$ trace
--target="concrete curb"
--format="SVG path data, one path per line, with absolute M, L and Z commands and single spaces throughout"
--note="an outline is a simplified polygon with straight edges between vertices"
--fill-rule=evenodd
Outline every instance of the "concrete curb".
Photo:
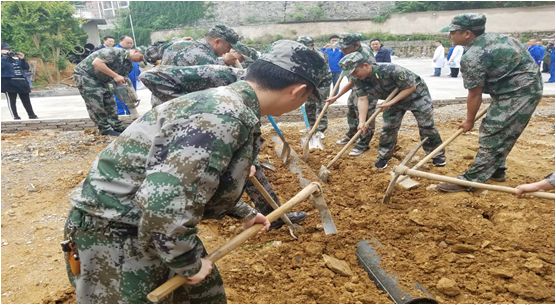
M 2 133 L 13 133 L 26 130 L 35 130 L 56 129 L 66 131 L 74 131 L 83 130 L 86 128 L 96 128 L 93 122 L 88 118 L 80 118 L 78 119 L 62 119 L 40 120 L 27 120 L 3 122 L 1 123 L 0 128 Z M 341 118 L 346 116 L 348 110 L 347 105 L 333 105 L 329 108 L 328 115 L 329 119 Z M 296 110 L 282 115 L 279 119 L 280 122 L 302 122 L 300 111 Z M 458 104 L 462 104 L 466 103 L 466 99 L 450 99 L 448 100 L 434 100 L 433 105 L 438 108 L 448 105 Z M 129 116 L 120 116 L 120 120 L 129 125 L 132 121 Z M 484 98 L 482 103 L 490 103 L 491 98 Z M 262 123 L 264 124 L 268 123 L 266 117 L 262 117 Z M 542 97 L 554 97 L 554 95 L 546 95 Z

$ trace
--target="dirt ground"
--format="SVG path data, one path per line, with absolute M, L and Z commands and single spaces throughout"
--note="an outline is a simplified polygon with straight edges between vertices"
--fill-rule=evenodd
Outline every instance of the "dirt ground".
M 554 201 L 538 199 L 518 199 L 509 194 L 494 192 L 443 194 L 426 189 L 435 181 L 419 180 L 422 186 L 410 191 L 397 189 L 390 204 L 384 205 L 381 200 L 390 178 L 389 172 L 418 141 L 414 118 L 408 113 L 399 134 L 399 149 L 386 170 L 377 172 L 373 167 L 379 137 L 373 138 L 370 151 L 358 158 L 344 157 L 337 168 L 332 169 L 329 181 L 324 187 L 325 197 L 338 229 L 338 235 L 324 235 L 318 214 L 307 201 L 294 209 L 307 211 L 309 216 L 303 224 L 304 230 L 298 241 L 292 240 L 285 228 L 257 236 L 217 263 L 224 280 L 229 303 L 392 303 L 387 295 L 377 288 L 357 262 L 355 247 L 359 240 L 368 240 L 380 254 L 382 267 L 389 273 L 397 276 L 402 289 L 416 295 L 415 285 L 420 284 L 438 301 L 444 303 L 554 303 Z M 2 135 L 2 244 L 1 259 L 2 303 L 70 303 L 75 301 L 72 288 L 67 280 L 59 243 L 62 239 L 62 229 L 69 206 L 68 194 L 85 176 L 96 154 L 109 143 L 109 139 L 87 132 L 38 131 Z M 545 98 L 508 158 L 507 182 L 497 184 L 511 186 L 539 180 L 554 170 L 554 98 Z M 477 129 L 455 140 L 447 149 L 448 164 L 443 169 L 424 165 L 423 170 L 450 176 L 461 174 L 473 160 L 477 147 Z M 260 158 L 274 163 L 278 170 L 265 172 L 283 203 L 301 189 L 294 175 L 286 169 L 275 155 L 270 136 L 275 134 L 265 125 L 263 132 L 268 140 Z M 241 224 L 231 218 L 220 221 L 205 221 L 200 227 L 201 236 L 210 252 L 241 231 Z M 330 121 L 325 141 L 326 149 L 312 153 L 308 163 L 317 174 L 321 164 L 330 161 L 339 149 L 333 142 L 346 130 L 345 118 Z M 465 105 L 452 105 L 435 109 L 435 120 L 443 139 L 454 133 L 465 113 Z M 300 153 L 301 124 L 290 123 L 281 125 L 293 149 Z M 324 254 L 346 262 L 351 270 L 352 276 L 340 275 L 327 268 L 323 259 Z M 425 156 L 420 150 L 418 158 Z

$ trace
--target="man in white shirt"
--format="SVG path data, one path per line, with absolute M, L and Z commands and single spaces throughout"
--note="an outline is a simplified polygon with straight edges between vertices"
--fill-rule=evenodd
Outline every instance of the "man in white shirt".
M 462 57 L 464 50 L 463 46 L 459 45 L 455 45 L 453 50 L 448 61 L 448 67 L 449 65 L 451 71 L 450 76 L 454 78 L 457 78 L 459 73 L 461 57 Z
M 441 70 L 443 66 L 445 61 L 444 52 L 445 51 L 443 46 L 441 42 L 439 41 L 435 41 L 434 44 L 436 47 L 433 57 L 434 73 L 433 77 L 440 77 L 441 73 Z

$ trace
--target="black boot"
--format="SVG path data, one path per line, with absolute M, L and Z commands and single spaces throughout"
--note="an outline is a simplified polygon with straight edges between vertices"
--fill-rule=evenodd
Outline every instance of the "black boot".
M 504 167 L 500 168 L 498 168 L 492 175 L 489 179 L 497 182 L 504 182 L 506 181 L 505 174 L 506 168 Z
M 292 223 L 296 224 L 302 222 L 306 217 L 306 213 L 302 211 L 298 211 L 300 212 L 290 212 L 286 214 Z M 279 219 L 271 223 L 270 230 L 277 229 L 283 226 L 284 224 L 283 220 L 279 218 Z

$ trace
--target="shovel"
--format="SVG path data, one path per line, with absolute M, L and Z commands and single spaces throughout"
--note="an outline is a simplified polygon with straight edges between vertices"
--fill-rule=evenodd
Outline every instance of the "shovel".
M 263 226 L 262 224 L 257 224 L 245 230 L 217 249 L 205 258 L 214 263 L 238 247 L 249 238 L 255 236 L 260 231 Z M 303 189 L 287 202 L 279 208 L 266 216 L 270 222 L 277 220 L 282 215 L 289 211 L 296 205 L 304 201 L 314 193 L 321 193 L 321 187 L 317 182 L 312 182 Z M 152 302 L 158 303 L 179 287 L 187 283 L 187 279 L 181 275 L 176 275 L 148 294 L 147 298 Z
M 321 141 L 321 137 L 317 135 L 313 135 L 313 136 L 309 138 L 309 141 L 307 141 L 307 132 L 306 134 L 301 140 L 301 145 L 303 146 L 308 142 L 309 151 L 316 149 L 324 149 L 324 147 Z M 306 130 L 309 131 L 310 127 L 310 125 L 306 111 L 305 104 L 303 104 L 300 109 L 306 126 Z
M 330 174 L 330 169 L 343 154 L 358 138 L 363 131 L 364 130 L 358 130 L 357 132 L 350 140 L 340 151 L 334 158 L 333 160 L 329 162 L 326 166 L 321 166 L 319 173 L 319 177 L 322 181 L 327 182 Z M 380 112 L 382 112 L 382 108 L 378 106 L 369 119 L 365 122 L 365 126 L 369 126 L 373 122 Z M 384 102 L 385 103 L 389 102 L 398 92 L 400 90 L 396 87 L 389 95 Z
M 307 135 L 303 144 L 303 160 L 306 162 L 309 156 L 309 152 L 311 149 L 311 145 L 310 140 L 312 140 L 320 122 L 322 118 L 328 109 L 331 103 L 325 103 L 323 108 L 316 120 L 314 125 L 311 129 Z M 340 77 L 330 92 L 328 97 L 332 97 L 338 89 L 343 77 L 343 72 Z M 318 137 L 318 142 L 322 147 L 321 139 L 322 138 Z
M 283 143 L 282 151 L 280 155 L 280 157 L 283 163 L 287 165 L 291 151 L 291 149 L 284 136 L 273 117 L 269 114 L 267 117 L 269 121 L 280 138 Z
M 452 142 L 456 138 L 463 133 L 463 129 L 459 128 L 454 134 L 416 164 L 411 169 L 417 169 L 434 157 L 435 155 Z M 398 185 L 407 190 L 413 189 L 419 185 L 419 183 L 407 176 L 401 175 L 397 181 Z M 482 117 L 487 111 L 489 107 L 486 107 L 476 114 L 475 121 Z M 390 198 L 389 193 L 392 193 L 387 191 L 384 198 L 383 203 L 388 203 Z M 393 172 L 390 173 L 393 178 L 395 176 Z

